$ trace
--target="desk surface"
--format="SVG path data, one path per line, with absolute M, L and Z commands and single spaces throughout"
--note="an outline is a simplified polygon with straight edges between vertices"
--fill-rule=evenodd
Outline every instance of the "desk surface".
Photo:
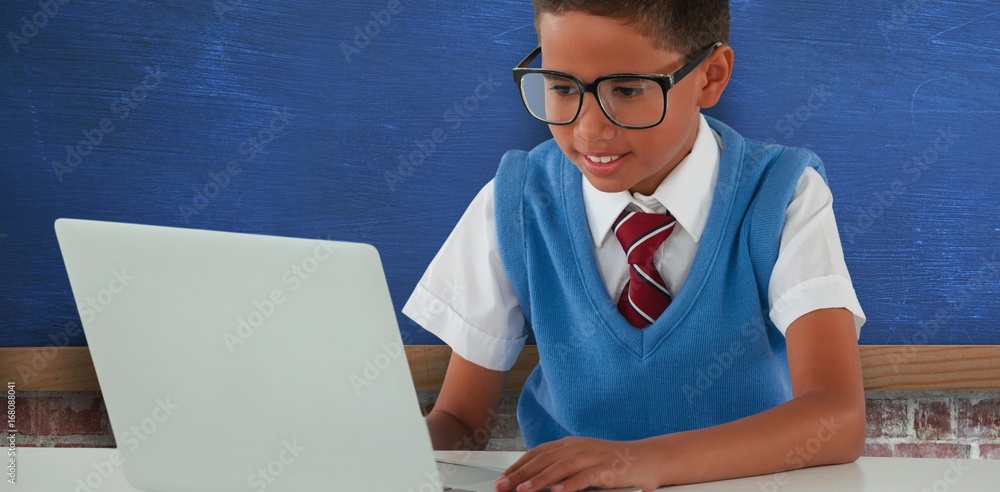
M 851 464 L 810 468 L 787 473 L 668 488 L 670 492 L 709 492 L 720 491 L 789 492 L 798 491 L 821 492 L 911 492 L 918 491 L 979 492 L 996 490 L 1000 481 L 1000 461 L 899 458 L 874 458 L 864 457 Z M 89 490 L 81 487 L 88 479 L 93 490 L 121 492 L 136 491 L 125 482 L 120 466 L 107 465 L 103 470 L 99 470 L 114 449 L 106 448 L 18 448 L 17 453 L 17 488 L 3 480 L 4 490 L 36 491 L 66 491 Z M 467 452 L 435 451 L 436 458 L 504 469 L 520 456 L 522 452 Z M 98 475 L 98 471 L 104 471 L 107 478 Z

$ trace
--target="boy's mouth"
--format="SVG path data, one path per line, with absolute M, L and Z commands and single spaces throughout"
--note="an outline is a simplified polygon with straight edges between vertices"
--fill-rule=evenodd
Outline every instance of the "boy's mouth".
M 582 153 L 584 169 L 591 175 L 601 178 L 609 178 L 616 175 L 620 170 L 631 154 L 627 153 L 614 155 L 605 155 L 601 156 Z
M 584 155 L 587 159 L 594 163 L 599 163 L 606 164 L 618 160 L 622 155 L 604 156 L 598 156 Z

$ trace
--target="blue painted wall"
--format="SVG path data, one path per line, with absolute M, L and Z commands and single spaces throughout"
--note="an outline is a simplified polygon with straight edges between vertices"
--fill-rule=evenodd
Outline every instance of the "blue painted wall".
M 51 225 L 57 216 L 368 242 L 380 249 L 397 310 L 473 196 L 493 174 L 503 150 L 530 147 L 549 136 L 546 127 L 527 117 L 508 72 L 536 43 L 529 2 L 231 0 L 197 2 L 121 1 L 54 0 L 45 11 L 36 0 L 0 3 L 0 235 L 0 347 L 59 344 L 67 323 L 78 319 Z M 918 0 L 821 2 L 732 1 L 737 70 L 724 102 L 709 112 L 752 138 L 813 148 L 826 162 L 848 263 L 868 321 L 860 341 L 867 344 L 1000 344 L 1000 222 L 996 160 L 1000 130 L 1000 12 L 995 2 Z M 414 344 L 441 342 L 399 315 L 405 341 Z M 85 345 L 80 334 L 67 344 Z

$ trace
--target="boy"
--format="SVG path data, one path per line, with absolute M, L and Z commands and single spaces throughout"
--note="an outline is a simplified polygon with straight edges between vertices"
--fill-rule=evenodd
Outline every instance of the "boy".
M 542 69 L 527 68 L 535 52 L 514 70 L 524 103 L 531 115 L 549 124 L 554 138 L 528 153 L 512 151 L 504 156 L 495 179 L 479 193 L 422 278 L 403 311 L 454 349 L 439 398 L 426 420 L 436 449 L 449 449 L 470 441 L 483 447 L 509 371 L 531 329 L 535 333 L 540 359 L 521 393 L 517 416 L 528 450 L 497 482 L 497 491 L 578 491 L 590 486 L 644 488 L 724 479 L 857 460 L 865 443 L 865 408 L 857 339 L 864 318 L 845 266 L 822 164 L 810 151 L 754 143 L 699 112 L 717 103 L 729 80 L 734 56 L 728 42 L 728 1 L 580 0 L 535 0 L 535 22 L 541 46 Z

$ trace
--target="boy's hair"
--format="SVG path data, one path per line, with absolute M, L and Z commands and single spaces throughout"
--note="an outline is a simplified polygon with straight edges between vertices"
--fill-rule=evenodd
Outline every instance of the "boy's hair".
M 633 25 L 641 34 L 650 38 L 661 48 L 690 56 L 716 42 L 729 43 L 730 13 L 729 0 L 533 0 L 535 12 L 534 22 L 537 31 L 539 17 L 544 13 L 556 14 L 569 11 L 577 11 L 599 16 L 621 19 Z

